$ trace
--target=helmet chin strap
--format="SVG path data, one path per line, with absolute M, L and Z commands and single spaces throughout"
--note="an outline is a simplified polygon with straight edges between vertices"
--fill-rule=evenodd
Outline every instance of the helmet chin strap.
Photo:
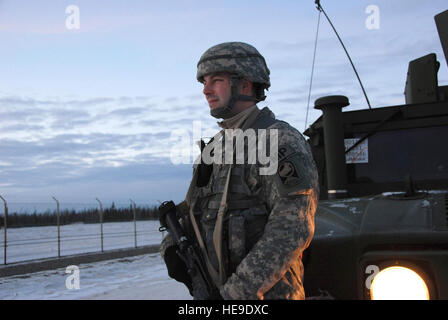
M 258 102 L 259 100 L 251 96 L 238 94 L 238 85 L 241 78 L 237 75 L 231 75 L 230 80 L 231 92 L 231 96 L 227 105 L 223 107 L 220 107 L 210 110 L 210 113 L 213 117 L 218 118 L 227 119 L 232 117 L 238 113 L 233 109 L 236 101 L 251 101 Z

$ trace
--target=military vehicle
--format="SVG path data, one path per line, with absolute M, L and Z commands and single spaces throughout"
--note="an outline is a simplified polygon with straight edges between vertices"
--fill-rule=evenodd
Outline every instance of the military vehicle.
M 320 199 L 315 219 L 316 225 L 314 238 L 310 246 L 304 253 L 305 278 L 304 283 L 307 296 L 334 299 L 448 299 L 448 86 L 439 86 L 437 74 L 440 66 L 435 53 L 431 53 L 409 63 L 405 89 L 405 104 L 371 109 L 343 112 L 343 108 L 350 104 L 346 96 L 327 96 L 315 100 L 315 107 L 324 113 L 305 132 L 320 174 Z M 434 16 L 445 57 L 448 64 L 448 10 Z

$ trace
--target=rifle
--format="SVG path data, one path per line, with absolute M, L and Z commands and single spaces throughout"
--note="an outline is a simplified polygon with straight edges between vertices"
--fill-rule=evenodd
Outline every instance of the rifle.
M 193 286 L 193 295 L 195 299 L 203 300 L 216 299 L 220 296 L 218 290 L 206 269 L 205 264 L 202 258 L 199 250 L 197 246 L 187 238 L 184 231 L 177 218 L 176 211 L 176 207 L 173 201 L 164 201 L 159 208 L 159 219 L 161 226 L 158 231 L 167 231 L 171 235 L 178 246 L 177 254 L 184 262 L 187 268 L 187 271 L 192 280 Z

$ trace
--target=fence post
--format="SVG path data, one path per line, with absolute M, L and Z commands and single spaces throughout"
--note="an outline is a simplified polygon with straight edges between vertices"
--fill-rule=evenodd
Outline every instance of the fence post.
M 105 251 L 103 249 L 103 209 L 101 201 L 97 198 L 96 199 L 100 206 L 100 230 L 101 246 L 101 252 Z
M 52 197 L 55 201 L 57 205 L 57 233 L 58 241 L 58 258 L 60 258 L 60 211 L 59 202 L 53 195 Z
M 7 223 L 8 209 L 6 200 L 0 195 L 0 198 L 3 200 L 4 204 L 4 265 L 8 264 L 7 263 Z
M 133 214 L 134 230 L 134 245 L 136 249 L 137 247 L 137 238 L 136 221 L 136 206 L 135 202 L 131 199 L 130 199 L 132 206 Z

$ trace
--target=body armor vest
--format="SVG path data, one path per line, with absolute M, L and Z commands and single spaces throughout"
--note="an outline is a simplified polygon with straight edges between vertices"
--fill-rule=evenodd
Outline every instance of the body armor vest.
M 238 265 L 262 235 L 269 215 L 269 210 L 263 197 L 260 193 L 261 189 L 260 181 L 249 186 L 246 180 L 250 169 L 254 169 L 255 164 L 247 164 L 247 152 L 245 152 L 245 164 L 233 164 L 228 190 L 227 211 L 223 219 L 222 232 L 222 254 L 226 276 L 233 273 Z M 199 163 L 195 169 L 197 176 L 189 190 L 190 203 L 211 263 L 216 270 L 219 265 L 213 242 L 213 237 L 218 211 L 224 191 L 230 164 L 209 164 Z M 257 129 L 265 129 L 279 121 L 273 118 L 269 109 L 264 108 L 258 115 L 255 121 L 250 127 L 257 133 Z M 244 147 L 247 151 L 247 143 Z

